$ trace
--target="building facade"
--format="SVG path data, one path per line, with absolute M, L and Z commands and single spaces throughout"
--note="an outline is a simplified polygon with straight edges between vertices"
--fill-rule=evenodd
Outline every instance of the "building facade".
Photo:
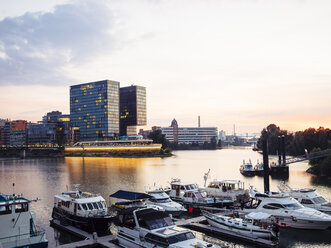
M 80 140 L 85 141 L 94 140 L 113 139 L 120 134 L 119 119 L 119 82 L 107 80 L 94 82 L 70 86 L 70 119 L 72 128 L 79 128 Z
M 26 145 L 27 143 L 27 121 L 25 120 L 16 120 L 14 121 L 10 121 L 6 122 L 4 127 L 5 137 L 5 144 L 8 145 L 13 146 L 17 146 Z
M 133 135 L 137 134 L 137 126 L 143 126 L 147 124 L 146 103 L 146 88 L 141 86 L 131 86 L 125 87 L 120 88 L 120 136 L 127 135 Z
M 186 143 L 188 144 L 195 143 L 202 144 L 206 142 L 217 141 L 218 133 L 217 127 L 179 127 L 177 121 L 174 119 L 172 122 L 170 127 L 161 127 L 161 129 L 162 133 L 166 135 L 166 139 L 170 142 L 177 142 L 180 144 Z

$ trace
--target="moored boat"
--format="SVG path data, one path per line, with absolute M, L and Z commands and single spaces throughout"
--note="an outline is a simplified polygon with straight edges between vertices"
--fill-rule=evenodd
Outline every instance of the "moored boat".
M 130 248 L 142 247 L 151 248 L 167 247 L 172 248 L 190 248 L 195 247 L 206 248 L 219 247 L 217 246 L 197 239 L 192 232 L 186 229 L 176 226 L 168 214 L 163 211 L 160 211 L 154 208 L 133 208 L 135 207 L 126 209 L 119 213 L 116 223 L 118 227 L 117 238 L 120 246 Z
M 217 228 L 227 230 L 239 234 L 248 236 L 252 236 L 255 238 L 265 238 L 269 239 L 278 237 L 278 228 L 272 225 L 267 224 L 267 220 L 272 215 L 268 214 L 259 212 L 247 214 L 244 218 L 234 218 L 220 214 L 215 214 L 205 211 L 201 211 L 206 218 L 209 224 Z
M 223 207 L 233 205 L 233 201 L 219 198 L 215 197 L 208 197 L 207 191 L 199 189 L 197 185 L 192 183 L 182 183 L 180 179 L 175 179 L 170 182 L 171 186 L 169 194 L 170 198 L 181 203 L 182 204 L 188 207 L 197 207 L 195 208 L 204 207 Z
M 182 205 L 177 202 L 171 200 L 169 196 L 164 191 L 159 189 L 160 190 L 155 190 L 147 191 L 147 194 L 151 196 L 150 198 L 145 201 L 148 206 L 152 206 L 159 207 L 163 208 L 165 212 L 172 215 L 172 216 L 176 216 L 176 217 L 187 211 Z
M 17 247 L 36 248 L 41 248 L 48 247 L 48 241 L 46 237 L 45 231 L 36 225 L 35 220 L 35 213 L 32 211 L 30 211 L 30 205 L 31 201 L 21 196 L 0 194 L 0 247 L 5 248 Z
M 239 211 L 243 214 L 247 214 L 253 212 L 260 212 L 267 213 L 273 216 L 273 218 L 271 218 L 272 222 L 277 223 L 281 225 L 289 226 L 293 228 L 304 229 L 314 229 L 323 230 L 327 229 L 331 227 L 331 216 L 321 212 L 315 209 L 305 207 L 292 197 L 287 194 L 283 193 L 269 194 L 262 194 L 252 188 L 251 189 L 251 201 L 246 204 L 244 208 Z
M 254 167 L 255 175 L 260 176 L 264 176 L 264 167 L 263 163 L 260 163 L 258 159 L 257 162 L 257 163 Z
M 307 207 L 312 208 L 325 213 L 331 215 L 331 202 L 328 202 L 324 197 L 317 193 L 315 189 L 293 189 L 288 185 L 284 183 L 281 183 L 281 184 L 277 186 L 282 193 L 287 193 L 294 198 L 304 206 Z
M 108 213 L 108 211 L 105 199 L 101 196 L 97 194 L 94 194 L 77 190 L 68 190 L 59 195 L 54 195 L 54 205 L 52 214 L 52 218 L 60 220 L 61 223 L 67 225 L 71 225 L 90 233 L 96 232 L 100 236 L 102 236 L 110 234 L 109 226 L 110 226 L 113 219 L 113 216 Z
M 251 160 L 248 161 L 250 162 L 245 162 L 245 160 L 243 160 L 243 164 L 239 167 L 241 168 L 239 169 L 241 174 L 245 176 L 250 177 L 255 176 L 255 171 L 251 162 Z

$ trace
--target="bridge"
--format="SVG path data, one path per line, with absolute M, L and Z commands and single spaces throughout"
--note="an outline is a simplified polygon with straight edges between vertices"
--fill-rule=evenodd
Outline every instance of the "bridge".
M 319 152 L 308 153 L 306 149 L 305 151 L 305 155 L 293 157 L 294 158 L 286 158 L 286 163 L 281 165 L 283 165 L 283 166 L 307 160 L 309 160 L 326 157 L 330 155 L 331 155 L 331 149 L 325 149 L 327 150 L 317 151 Z
M 52 157 L 61 156 L 63 153 L 64 149 L 65 148 L 54 145 L 23 145 L 19 146 L 0 146 L 0 157 L 19 157 L 23 158 L 28 157 Z

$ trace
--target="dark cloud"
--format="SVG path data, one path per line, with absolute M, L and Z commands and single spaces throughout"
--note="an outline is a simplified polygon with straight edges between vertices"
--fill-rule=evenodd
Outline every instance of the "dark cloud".
M 112 31 L 115 23 L 114 16 L 111 11 L 103 1 L 79 1 L 74 4 L 69 4 L 56 6 L 53 12 L 47 12 L 27 13 L 21 16 L 12 18 L 6 18 L 0 21 L 0 85 L 13 84 L 67 84 L 69 79 L 65 74 L 63 68 L 69 65 L 76 65 L 92 59 L 96 56 L 114 48 L 115 44 L 115 35 Z

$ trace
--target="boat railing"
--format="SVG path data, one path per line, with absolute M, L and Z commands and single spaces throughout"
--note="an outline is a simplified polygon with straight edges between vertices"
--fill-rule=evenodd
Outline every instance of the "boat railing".
M 40 236 L 40 242 L 45 235 L 45 230 L 39 227 L 38 226 L 38 230 L 30 233 L 20 234 L 7 237 L 1 238 L 0 239 L 0 243 L 15 242 L 18 246 L 19 244 L 18 242 L 21 240 L 29 239 L 30 244 L 31 242 L 31 240 L 30 239 L 34 237 Z

